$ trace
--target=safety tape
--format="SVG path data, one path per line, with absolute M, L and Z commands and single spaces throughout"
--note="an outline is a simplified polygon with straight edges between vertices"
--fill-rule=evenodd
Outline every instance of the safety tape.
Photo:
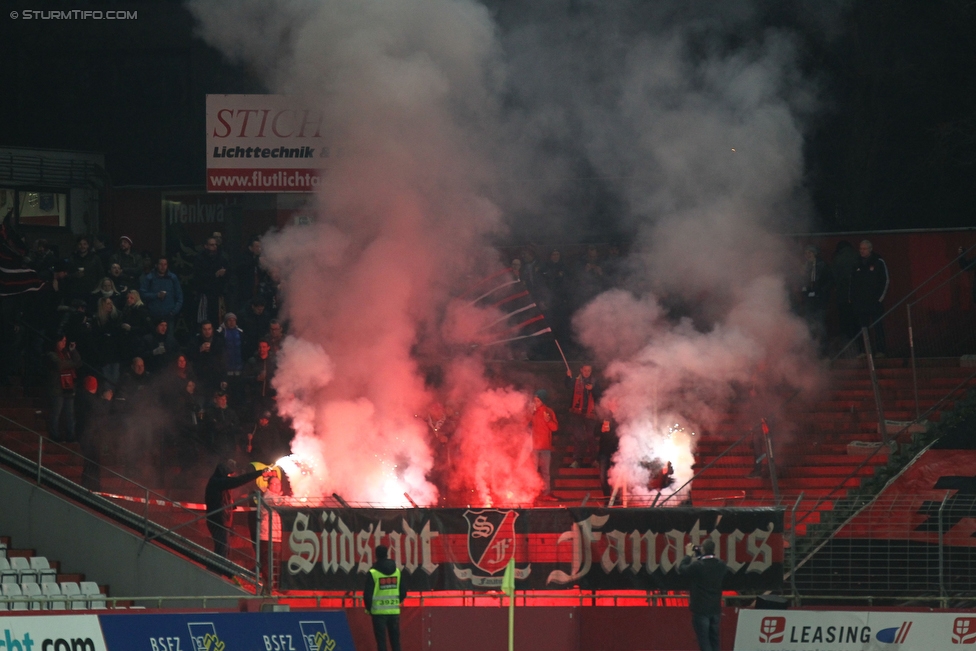
M 206 511 L 206 505 L 201 503 L 181 502 L 156 499 L 148 499 L 141 497 L 114 494 L 103 492 L 96 492 L 94 493 L 105 498 L 155 506 L 171 507 L 177 509 L 182 509 L 200 511 Z M 247 507 L 237 506 L 232 511 L 241 512 L 256 510 L 252 507 Z

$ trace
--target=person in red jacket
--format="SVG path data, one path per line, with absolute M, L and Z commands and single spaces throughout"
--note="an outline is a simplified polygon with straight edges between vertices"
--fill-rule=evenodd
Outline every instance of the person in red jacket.
M 545 390 L 537 390 L 533 398 L 533 406 L 534 410 L 531 419 L 531 425 L 533 441 L 533 450 L 536 457 L 538 469 L 544 485 L 543 493 L 540 499 L 554 502 L 555 498 L 551 492 L 551 479 L 552 433 L 558 429 L 558 423 L 555 412 L 544 403 L 548 395 Z

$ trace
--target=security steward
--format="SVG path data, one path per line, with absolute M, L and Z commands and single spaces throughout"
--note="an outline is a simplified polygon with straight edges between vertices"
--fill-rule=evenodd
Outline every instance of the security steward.
M 392 651 L 401 651 L 399 621 L 400 608 L 406 596 L 406 590 L 401 577 L 401 572 L 393 561 L 388 558 L 389 551 L 387 547 L 382 545 L 375 548 L 376 561 L 368 573 L 363 593 L 366 611 L 371 615 L 374 634 L 378 651 L 387 651 L 386 639 L 388 633 Z

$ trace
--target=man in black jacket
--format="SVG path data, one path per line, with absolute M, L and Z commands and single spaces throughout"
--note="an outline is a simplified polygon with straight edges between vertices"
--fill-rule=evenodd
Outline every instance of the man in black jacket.
M 193 281 L 197 299 L 196 310 L 196 322 L 201 323 L 207 321 L 212 323 L 219 321 L 219 303 L 225 296 L 228 279 L 228 270 L 230 265 L 223 253 L 218 250 L 217 240 L 212 237 L 206 240 L 203 251 L 199 253 L 194 261 L 194 268 Z
M 887 267 L 883 259 L 874 251 L 871 241 L 863 240 L 859 247 L 860 258 L 851 275 L 850 288 L 850 301 L 859 327 L 869 327 L 877 320 L 874 330 L 874 352 L 879 355 L 884 355 L 886 351 L 883 320 L 878 320 L 884 312 L 883 302 L 890 283 Z
M 691 578 L 689 605 L 692 614 L 692 621 L 701 651 L 719 651 L 720 635 L 722 583 L 729 570 L 725 562 L 715 557 L 715 542 L 708 538 L 701 544 L 701 555 L 693 559 L 694 547 L 689 543 L 685 549 L 685 555 L 677 569 L 678 574 Z
M 394 562 L 388 558 L 388 548 L 382 545 L 376 547 L 376 561 L 367 574 L 363 592 L 365 609 L 371 616 L 378 651 L 387 651 L 386 640 L 388 631 L 392 651 L 401 651 L 399 627 L 399 617 L 400 609 L 406 597 L 406 589 L 399 570 Z
M 217 465 L 205 488 L 205 503 L 207 511 L 207 525 L 214 542 L 214 552 L 226 558 L 229 550 L 228 534 L 233 524 L 233 514 L 230 506 L 234 501 L 231 491 L 258 478 L 269 469 L 260 469 L 239 475 L 232 474 L 237 470 L 236 461 L 231 458 Z M 270 468 L 272 475 L 274 470 Z

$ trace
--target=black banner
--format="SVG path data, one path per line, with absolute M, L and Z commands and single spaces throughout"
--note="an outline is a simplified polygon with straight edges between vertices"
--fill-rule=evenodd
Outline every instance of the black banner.
M 783 583 L 783 510 L 770 508 L 740 509 L 661 508 L 657 509 L 542 509 L 520 510 L 476 509 L 284 509 L 280 509 L 284 533 L 281 587 L 287 590 L 360 591 L 374 559 L 373 550 L 380 544 L 390 547 L 390 557 L 401 567 L 408 591 L 499 589 L 508 559 L 516 558 L 516 588 L 522 590 L 560 589 L 571 587 L 599 590 L 686 590 L 687 582 L 675 572 L 688 542 L 698 545 L 709 537 L 716 543 L 716 555 L 726 561 L 733 571 L 725 584 L 728 590 L 775 589 Z

